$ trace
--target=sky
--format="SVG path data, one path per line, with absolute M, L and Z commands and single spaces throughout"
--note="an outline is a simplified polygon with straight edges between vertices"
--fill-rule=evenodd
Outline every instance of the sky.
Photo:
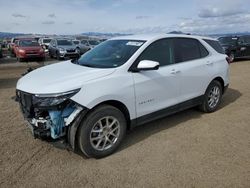
M 131 33 L 135 34 L 146 33 L 166 33 L 174 30 L 185 32 L 203 34 L 212 34 L 229 33 L 250 31 L 250 0 L 158 0 L 0 0 L 0 32 L 6 32 L 48 34 L 79 34 L 85 32 L 92 32 Z

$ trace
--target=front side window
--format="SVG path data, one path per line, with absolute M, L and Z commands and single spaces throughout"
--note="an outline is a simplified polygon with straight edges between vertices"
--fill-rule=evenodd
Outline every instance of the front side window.
M 130 57 L 143 45 L 145 41 L 129 40 L 110 40 L 105 42 L 104 42 L 99 45 L 93 49 L 82 55 L 80 59 L 75 61 L 75 63 L 84 66 L 92 67 L 97 68 L 113 68 L 118 67 L 122 65 L 127 62 Z
M 178 63 L 193 60 L 201 58 L 201 52 L 200 45 L 199 41 L 195 40 L 196 39 L 180 38 L 175 38 L 173 43 L 174 47 L 174 55 L 175 63 Z
M 145 60 L 149 60 L 159 62 L 160 66 L 162 66 L 169 65 L 173 63 L 172 56 L 172 40 L 170 39 L 162 39 L 153 43 L 148 47 L 144 50 L 138 59 L 140 61 Z

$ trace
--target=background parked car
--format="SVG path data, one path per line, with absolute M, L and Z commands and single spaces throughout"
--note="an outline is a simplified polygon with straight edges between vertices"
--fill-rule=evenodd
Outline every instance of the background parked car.
M 10 44 L 10 39 L 4 39 L 2 45 L 3 49 L 4 48 L 8 47 L 9 42 Z
M 63 59 L 68 57 L 71 58 L 75 58 L 79 57 L 79 54 L 74 43 L 73 43 L 71 39 L 65 38 L 55 38 L 57 39 L 52 39 L 49 46 L 49 54 L 51 58 L 56 57 L 58 60 Z
M 75 45 L 79 45 L 81 41 L 79 40 L 73 40 L 73 42 Z
M 13 54 L 15 57 L 14 48 L 16 44 L 15 42 L 20 38 L 12 38 L 10 44 L 9 42 L 8 48 L 12 56 Z
M 88 45 L 86 45 L 86 41 L 84 40 L 80 41 L 80 42 L 77 46 L 76 44 L 76 49 L 79 54 L 81 55 L 85 53 L 91 49 L 92 48 Z
M 32 39 L 19 39 L 16 45 L 15 46 L 15 53 L 17 58 L 19 62 L 23 61 L 24 59 L 39 58 L 40 60 L 44 60 L 45 58 L 45 54 L 44 50 L 39 44 L 36 40 Z
M 40 38 L 38 41 L 38 42 L 44 49 L 46 54 L 48 52 L 48 48 L 50 43 L 52 39 L 53 38 Z
M 92 49 L 99 44 L 100 44 L 100 41 L 96 40 L 89 39 L 85 39 L 81 41 L 81 44 L 83 44 L 90 48 L 91 49 Z
M 223 47 L 225 51 L 226 54 L 230 57 L 232 61 L 236 59 L 243 58 L 250 58 L 250 36 L 228 36 L 224 37 L 221 37 L 218 39 Z
M 0 58 L 4 57 L 3 56 L 2 49 L 2 45 L 0 45 Z

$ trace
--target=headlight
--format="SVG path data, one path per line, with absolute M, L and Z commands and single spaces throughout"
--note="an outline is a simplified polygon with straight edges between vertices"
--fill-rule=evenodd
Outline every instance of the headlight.
M 65 53 L 67 51 L 63 48 L 59 48 L 59 52 L 61 53 Z
M 25 50 L 21 49 L 19 49 L 19 53 L 25 53 Z
M 33 96 L 33 104 L 36 106 L 43 107 L 54 106 L 58 105 L 62 103 L 73 96 L 81 90 L 79 89 L 75 89 L 77 90 L 74 90 L 66 92 L 54 94 L 38 94 Z

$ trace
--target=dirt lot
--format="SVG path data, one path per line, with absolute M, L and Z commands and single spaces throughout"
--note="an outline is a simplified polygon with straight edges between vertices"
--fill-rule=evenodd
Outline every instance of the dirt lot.
M 250 61 L 241 61 L 231 65 L 231 82 L 230 87 L 224 97 L 221 107 L 217 112 L 210 114 L 204 114 L 194 109 L 188 110 L 137 128 L 129 132 L 119 151 L 111 156 L 100 160 L 92 159 L 87 159 L 74 153 L 56 148 L 45 142 L 33 139 L 19 111 L 18 105 L 11 98 L 15 92 L 15 85 L 18 78 L 26 70 L 26 65 L 17 67 L 0 66 L 0 160 L 0 187 L 100 187 L 250 187 L 250 65 Z

